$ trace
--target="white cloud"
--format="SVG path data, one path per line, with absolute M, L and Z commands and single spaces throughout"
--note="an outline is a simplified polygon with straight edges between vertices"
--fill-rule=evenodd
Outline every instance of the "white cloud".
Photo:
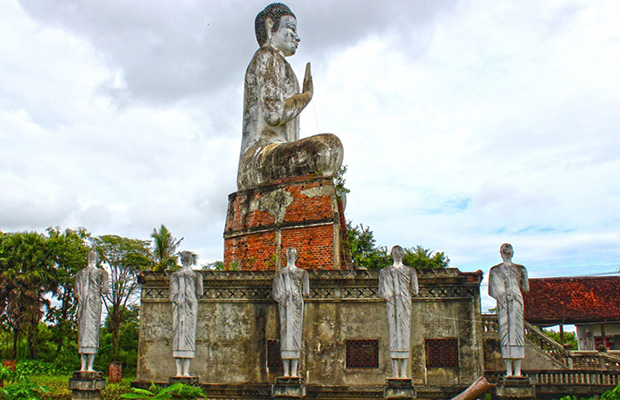
M 499 260 L 498 245 L 509 240 L 516 248 L 516 260 L 531 268 L 531 276 L 574 274 L 615 269 L 619 258 L 620 143 L 617 139 L 620 99 L 620 29 L 615 20 L 620 8 L 615 1 L 503 2 L 499 3 L 387 1 L 359 3 L 322 1 L 288 3 L 300 20 L 301 47 L 290 63 L 300 75 L 307 60 L 313 63 L 315 99 L 302 115 L 302 137 L 324 131 L 336 133 L 344 142 L 349 185 L 348 218 L 371 226 L 380 244 L 420 245 L 447 253 L 458 268 L 485 271 Z M 0 100 L 0 230 L 13 230 L 84 226 L 95 234 L 113 233 L 146 239 L 162 222 L 205 262 L 223 258 L 222 234 L 228 194 L 234 191 L 240 138 L 243 72 L 256 47 L 253 35 L 253 18 L 266 2 L 162 2 L 82 2 L 63 0 L 53 3 L 27 0 L 4 3 L 0 18 Z

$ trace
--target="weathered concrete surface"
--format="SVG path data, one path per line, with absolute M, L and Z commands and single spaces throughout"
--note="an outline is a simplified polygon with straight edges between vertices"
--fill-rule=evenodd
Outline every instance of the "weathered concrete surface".
M 496 394 L 499 399 L 510 400 L 526 400 L 530 399 L 532 400 L 536 399 L 536 392 L 535 387 L 529 378 L 509 378 L 503 380 L 497 385 Z
M 69 380 L 68 387 L 72 392 L 72 398 L 75 400 L 99 400 L 101 397 L 101 392 L 105 387 L 106 383 L 102 376 L 102 372 L 88 371 L 76 371 Z
M 311 292 L 307 300 L 303 335 L 304 341 L 299 370 L 307 385 L 330 387 L 350 386 L 355 387 L 374 385 L 378 391 L 390 374 L 389 340 L 384 301 L 378 297 L 378 271 L 342 271 L 309 271 Z M 204 277 L 204 295 L 200 296 L 196 349 L 192 372 L 199 376 L 201 384 L 271 384 L 281 371 L 270 371 L 267 367 L 267 340 L 279 339 L 279 323 L 275 303 L 271 298 L 272 271 L 201 271 Z M 420 287 L 419 296 L 413 299 L 411 349 L 412 376 L 416 385 L 443 385 L 466 386 L 482 374 L 482 345 L 479 290 L 481 274 L 460 272 L 455 269 L 419 271 Z M 164 275 L 146 274 L 140 279 L 143 285 L 137 382 L 166 382 L 174 373 L 171 352 L 172 330 L 170 324 L 171 306 L 167 298 L 168 280 Z M 424 339 L 458 338 L 459 368 L 426 368 Z M 346 368 L 346 352 L 345 341 L 350 339 L 377 339 L 379 347 L 379 368 Z

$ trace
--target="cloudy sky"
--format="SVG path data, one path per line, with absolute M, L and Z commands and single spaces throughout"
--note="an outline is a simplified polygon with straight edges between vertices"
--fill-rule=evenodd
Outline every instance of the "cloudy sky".
M 515 261 L 527 266 L 531 277 L 613 273 L 620 267 L 620 12 L 618 1 L 486 1 L 432 0 L 288 1 L 298 18 L 301 41 L 298 53 L 289 60 L 300 77 L 307 60 L 313 64 L 315 98 L 302 115 L 302 137 L 324 132 L 336 133 L 344 143 L 348 188 L 347 219 L 372 227 L 379 245 L 419 245 L 449 254 L 451 265 L 466 271 L 487 270 L 499 261 L 499 244 L 510 241 L 515 249 Z M 224 222 L 228 195 L 236 190 L 236 174 L 241 134 L 243 72 L 257 47 L 253 31 L 254 16 L 268 3 L 254 0 L 107 0 L 7 1 L 0 6 L 0 231 L 43 230 L 49 226 L 85 227 L 94 234 L 115 234 L 144 239 L 163 223 L 178 237 L 184 237 L 183 248 L 198 252 L 202 263 L 222 259 Z

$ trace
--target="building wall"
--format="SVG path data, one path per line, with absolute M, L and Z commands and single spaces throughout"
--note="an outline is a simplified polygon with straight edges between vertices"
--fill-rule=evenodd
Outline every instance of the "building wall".
M 576 325 L 578 344 L 579 350 L 597 350 L 598 345 L 603 344 L 601 324 L 588 324 L 586 325 Z M 604 329 L 606 338 L 605 343 L 608 348 L 612 350 L 620 350 L 620 323 L 604 323 Z
M 306 302 L 303 337 L 304 343 L 299 369 L 309 384 L 333 386 L 354 385 L 382 385 L 391 374 L 387 320 L 384 300 L 377 297 L 378 271 L 311 271 L 311 296 Z M 245 383 L 271 383 L 282 371 L 268 367 L 267 342 L 279 339 L 279 321 L 276 303 L 271 299 L 272 271 L 203 271 L 205 291 L 200 299 L 196 354 L 191 366 L 192 373 L 199 376 L 202 383 L 240 384 Z M 419 271 L 420 293 L 412 302 L 411 371 L 415 384 L 442 385 L 467 385 L 483 374 L 483 364 L 479 288 L 481 274 L 461 273 L 456 269 Z M 143 284 L 137 382 L 166 382 L 175 372 L 172 354 L 171 304 L 168 300 L 168 280 L 164 275 L 147 274 L 140 279 Z M 376 340 L 378 345 L 378 365 L 373 368 L 347 368 L 346 340 Z M 452 344 L 457 366 L 445 367 L 427 366 L 428 353 L 424 342 L 429 339 Z M 438 348 L 440 356 L 446 356 L 446 349 Z

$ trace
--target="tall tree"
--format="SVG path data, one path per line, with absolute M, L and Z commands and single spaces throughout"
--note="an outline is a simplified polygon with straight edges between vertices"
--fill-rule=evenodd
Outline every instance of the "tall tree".
M 154 229 L 151 235 L 153 239 L 153 254 L 154 264 L 152 268 L 153 271 L 174 271 L 179 269 L 177 250 L 179 245 L 183 238 L 179 239 L 174 238 L 168 229 L 162 224 L 159 230 Z
M 360 224 L 354 226 L 349 220 L 347 223 L 347 241 L 346 246 L 351 255 L 353 264 L 358 267 L 370 269 L 378 269 L 390 265 L 393 261 L 386 246 L 377 246 L 373 231 L 367 226 Z M 434 252 L 419 245 L 414 247 L 404 247 L 405 253 L 402 262 L 406 265 L 419 269 L 443 268 L 448 266 L 450 259 L 442 252 Z
M 447 267 L 450 261 L 446 254 L 443 252 L 434 252 L 419 245 L 411 248 L 405 248 L 405 254 L 403 258 L 403 264 L 419 269 L 428 269 L 443 268 Z
M 52 259 L 55 267 L 55 278 L 56 282 L 54 294 L 59 304 L 51 307 L 46 317 L 48 321 L 55 324 L 54 335 L 56 339 L 56 356 L 60 354 L 64 346 L 65 338 L 69 336 L 70 331 L 75 328 L 76 301 L 74 297 L 74 289 L 75 277 L 78 271 L 87 266 L 88 248 L 87 241 L 91 235 L 82 227 L 75 230 L 67 229 L 63 231 L 58 228 L 51 228 L 47 229 L 48 237 L 48 245 L 50 246 Z
M 36 335 L 38 323 L 41 319 L 43 306 L 49 306 L 49 301 L 43 296 L 54 289 L 55 279 L 49 247 L 45 236 L 35 232 L 24 232 L 3 235 L 2 246 L 0 246 L 0 291 L 5 299 L 0 304 L 0 316 L 13 332 L 13 357 L 17 358 L 17 348 L 18 338 L 25 332 L 29 349 L 30 357 L 35 358 L 37 354 L 37 344 Z
M 126 238 L 115 235 L 106 235 L 95 238 L 94 242 L 101 259 L 108 267 L 110 274 L 110 293 L 104 296 L 104 301 L 110 320 L 110 329 L 112 333 L 112 361 L 118 361 L 119 333 L 122 321 L 123 311 L 131 304 L 136 301 L 139 288 L 137 281 L 137 274 L 141 271 L 150 267 L 153 263 L 149 249 L 148 241 Z

